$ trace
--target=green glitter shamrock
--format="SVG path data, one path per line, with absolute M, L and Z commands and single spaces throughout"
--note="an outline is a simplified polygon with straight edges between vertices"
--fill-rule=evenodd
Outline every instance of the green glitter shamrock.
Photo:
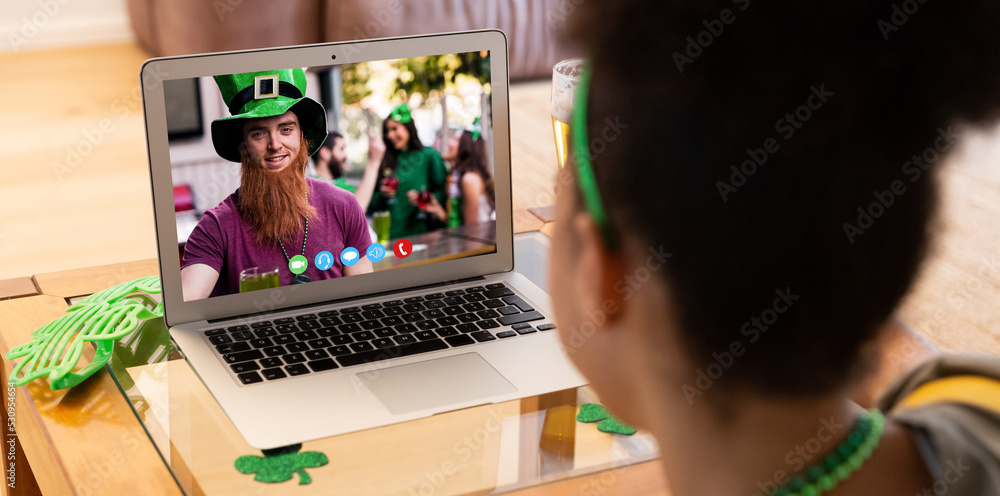
M 269 450 L 264 450 L 264 456 L 247 455 L 241 456 L 234 463 L 236 469 L 240 472 L 246 474 L 255 473 L 254 481 L 263 482 L 283 482 L 289 480 L 296 472 L 299 476 L 299 484 L 303 485 L 312 483 L 311 477 L 304 468 L 316 468 L 327 464 L 329 460 L 324 453 L 315 451 L 305 452 L 299 452 L 301 444 L 291 446 Z
M 627 425 L 611 415 L 602 405 L 590 403 L 586 403 L 581 405 L 577 420 L 581 422 L 588 423 L 600 422 L 597 427 L 601 432 L 630 436 L 636 433 L 637 429 Z
M 9 382 L 15 386 L 22 386 L 48 374 L 51 389 L 55 390 L 75 386 L 101 368 L 110 360 L 115 340 L 130 334 L 145 320 L 163 317 L 162 302 L 157 304 L 150 295 L 161 293 L 159 277 L 151 276 L 127 282 L 101 291 L 90 296 L 66 309 L 66 314 L 33 331 L 30 335 L 33 341 L 13 348 L 5 357 L 10 360 L 27 357 L 19 361 L 10 373 Z M 77 371 L 72 372 L 82 356 L 85 342 L 93 342 L 96 348 L 95 355 L 91 362 Z

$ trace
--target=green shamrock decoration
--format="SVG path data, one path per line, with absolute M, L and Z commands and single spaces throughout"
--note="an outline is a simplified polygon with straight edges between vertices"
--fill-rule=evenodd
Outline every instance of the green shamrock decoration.
M 48 374 L 50 388 L 54 390 L 76 386 L 102 367 L 110 360 L 115 341 L 133 332 L 143 321 L 164 316 L 162 302 L 157 303 L 149 295 L 161 293 L 159 277 L 150 276 L 123 283 L 94 294 L 66 309 L 66 314 L 33 331 L 30 335 L 34 340 L 14 348 L 6 355 L 7 359 L 27 358 L 18 362 L 11 372 L 9 382 L 15 386 L 22 386 Z M 85 342 L 94 342 L 96 349 L 95 356 L 91 362 L 76 372 L 71 372 L 81 358 Z
M 590 403 L 581 404 L 580 410 L 577 416 L 577 420 L 581 422 L 588 423 L 600 422 L 597 427 L 600 432 L 630 436 L 636 433 L 637 429 L 621 422 L 621 421 L 611 415 L 602 405 Z
M 264 451 L 264 456 L 248 455 L 240 456 L 234 463 L 236 469 L 240 472 L 246 474 L 255 473 L 254 481 L 263 482 L 283 482 L 289 480 L 296 472 L 299 476 L 299 484 L 303 485 L 312 483 L 311 477 L 304 468 L 316 468 L 327 464 L 329 460 L 324 453 L 315 451 L 305 452 L 298 452 L 302 444 L 296 444 L 288 447 Z

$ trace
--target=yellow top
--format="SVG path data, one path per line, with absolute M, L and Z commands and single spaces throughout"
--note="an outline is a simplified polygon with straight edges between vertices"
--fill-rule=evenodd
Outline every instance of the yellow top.
M 918 407 L 939 402 L 955 402 L 967 404 L 1000 413 L 1000 381 L 986 377 L 970 375 L 957 375 L 934 380 L 921 385 L 898 404 L 895 410 Z

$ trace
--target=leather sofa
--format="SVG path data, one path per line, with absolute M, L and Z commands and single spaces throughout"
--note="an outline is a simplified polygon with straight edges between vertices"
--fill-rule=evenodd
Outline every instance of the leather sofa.
M 556 33 L 568 10 L 572 10 L 574 0 L 285 0 L 279 2 L 262 0 L 127 0 L 128 11 L 137 40 L 148 51 L 157 56 L 162 56 L 408 35 L 498 27 L 506 33 L 508 40 L 511 79 L 550 77 L 553 64 L 570 56 L 569 50 L 558 42 Z

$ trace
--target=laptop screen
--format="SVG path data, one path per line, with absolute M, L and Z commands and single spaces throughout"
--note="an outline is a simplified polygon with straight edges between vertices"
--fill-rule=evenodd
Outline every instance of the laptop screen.
M 305 68 L 277 67 L 273 70 L 164 81 L 164 103 L 170 132 L 169 151 L 178 244 L 178 265 L 185 301 L 367 274 L 497 252 L 489 52 L 481 51 Z

